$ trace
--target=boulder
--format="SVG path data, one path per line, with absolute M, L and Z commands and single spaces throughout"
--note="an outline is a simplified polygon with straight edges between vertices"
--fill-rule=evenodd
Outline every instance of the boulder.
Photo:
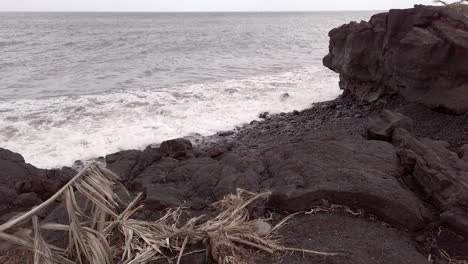
M 398 113 L 395 113 L 388 110 L 381 111 L 380 117 L 373 118 L 369 121 L 365 128 L 365 137 L 370 140 L 379 140 L 391 142 L 393 131 L 397 128 L 403 128 L 409 131 L 413 131 L 413 121 L 407 117 Z
M 106 163 L 106 167 L 112 171 L 116 174 L 124 179 L 129 179 L 131 172 L 139 160 L 141 155 L 141 151 L 137 150 L 128 150 L 122 151 L 116 153 L 110 154 L 105 156 Z
M 387 13 L 376 14 L 367 22 L 363 21 L 359 23 L 353 22 L 332 30 L 329 34 L 330 38 L 329 54 L 323 60 L 324 65 L 340 74 L 340 88 L 344 90 L 345 97 L 351 95 L 360 99 L 368 101 L 374 101 L 385 94 L 397 94 L 409 101 L 420 102 L 432 108 L 454 113 L 468 112 L 468 68 L 465 64 L 468 60 L 468 18 L 447 8 L 419 6 L 414 8 L 401 10 L 391 10 Z
M 26 202 L 28 206 L 32 206 L 32 201 L 40 202 L 40 199 L 46 199 L 58 190 L 76 174 L 76 171 L 70 168 L 65 167 L 61 169 L 46 170 L 37 168 L 25 162 L 24 158 L 19 154 L 0 148 L 0 186 L 10 190 L 8 195 L 12 197 L 12 199 L 16 199 L 17 194 L 29 193 L 29 194 L 21 197 L 21 200 L 27 197 L 31 198 L 33 195 L 37 195 L 39 199 L 30 199 Z M 2 212 L 7 213 L 12 207 L 11 199 L 0 199 L 0 213 Z
M 361 137 L 335 131 L 321 134 L 313 133 L 304 136 L 300 142 L 281 145 L 273 148 L 265 154 L 266 169 L 269 173 L 270 186 L 274 191 L 270 201 L 270 206 L 284 211 L 293 212 L 308 210 L 315 205 L 322 204 L 323 200 L 364 210 L 379 217 L 388 222 L 413 230 L 422 228 L 431 217 L 430 212 L 414 193 L 402 187 L 398 180 L 402 173 L 394 147 L 390 143 L 379 141 L 367 141 Z
M 161 155 L 159 149 L 150 145 L 150 146 L 146 147 L 139 157 L 138 161 L 132 169 L 130 173 L 130 176 L 132 179 L 143 171 L 152 164 L 157 161 L 161 159 Z
M 191 151 L 193 149 L 192 144 L 189 140 L 182 138 L 177 138 L 179 139 L 175 139 L 162 142 L 160 146 L 160 150 L 161 156 L 167 156 L 176 157 L 183 156 L 185 155 L 187 151 Z

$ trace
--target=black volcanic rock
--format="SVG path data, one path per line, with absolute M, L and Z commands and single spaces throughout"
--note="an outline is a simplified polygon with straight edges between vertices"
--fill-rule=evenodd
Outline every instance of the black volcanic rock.
M 192 148 L 192 144 L 189 139 L 179 138 L 162 142 L 160 146 L 160 152 L 161 156 L 165 156 L 178 157 L 185 156 L 187 153 L 187 151 L 191 151 L 193 147 Z
M 393 112 L 388 110 L 381 111 L 380 117 L 373 118 L 367 123 L 365 130 L 365 135 L 367 139 L 372 140 L 379 140 L 391 142 L 393 131 L 397 128 L 403 128 L 411 132 L 413 131 L 413 121 L 407 117 L 398 113 Z
M 448 149 L 449 145 L 447 142 L 428 139 L 417 139 L 404 129 L 398 127 L 393 134 L 393 142 L 398 148 L 398 153 L 401 163 L 405 166 L 408 173 L 412 176 L 412 180 L 425 196 L 428 200 L 442 212 L 442 220 L 448 225 L 468 235 L 468 194 L 468 163 L 460 158 L 457 153 L 453 152 Z
M 13 207 L 30 207 L 41 201 L 39 199 L 46 199 L 54 193 L 72 177 L 77 172 L 70 168 L 66 168 L 49 170 L 39 169 L 27 163 L 21 155 L 5 149 L 0 148 L 0 188 L 0 213 L 7 213 Z M 38 197 L 33 199 L 30 197 Z M 21 195 L 28 193 L 27 195 Z
M 140 158 L 142 152 L 138 150 L 128 150 L 122 151 L 116 153 L 110 154 L 105 156 L 106 163 L 106 167 L 124 179 L 128 179 L 131 177 L 131 173 L 133 169 L 138 162 Z
M 341 204 L 356 208 L 361 208 L 376 215 L 389 222 L 414 230 L 422 227 L 430 217 L 430 213 L 420 201 L 416 195 L 401 186 L 398 179 L 402 173 L 395 149 L 389 143 L 378 141 L 368 141 L 361 137 L 335 132 L 321 135 L 311 134 L 304 136 L 300 142 L 282 145 L 271 149 L 265 156 L 268 171 L 269 171 L 274 192 L 270 202 L 271 206 L 290 212 L 308 210 L 314 205 L 321 204 L 324 198 L 332 203 Z
M 323 60 L 324 65 L 340 74 L 340 86 L 345 95 L 352 95 L 360 99 L 373 102 L 385 94 L 399 94 L 407 100 L 420 102 L 434 108 L 451 112 L 468 112 L 468 18 L 447 8 L 416 6 L 415 8 L 402 10 L 391 10 L 387 13 L 375 14 L 369 22 L 351 23 L 332 30 L 329 34 L 330 38 L 329 54 Z

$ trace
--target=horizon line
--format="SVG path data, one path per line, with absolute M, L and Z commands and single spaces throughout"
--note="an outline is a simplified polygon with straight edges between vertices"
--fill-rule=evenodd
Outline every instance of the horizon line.
M 0 10 L 0 13 L 293 13 L 291 12 L 300 13 L 325 12 L 359 12 L 382 11 L 386 10 L 358 9 L 354 10 L 352 9 L 350 10 L 255 10 L 221 11 L 223 10 L 217 11 L 136 11 L 110 10 L 106 11 L 90 10 L 71 11 L 51 10 L 3 10 L 5 11 Z

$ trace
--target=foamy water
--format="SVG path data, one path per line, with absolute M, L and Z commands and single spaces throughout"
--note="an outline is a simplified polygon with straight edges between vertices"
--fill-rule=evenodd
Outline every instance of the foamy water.
M 194 133 L 208 135 L 237 126 L 257 118 L 260 112 L 268 111 L 274 113 L 303 109 L 315 102 L 333 99 L 340 94 L 337 75 L 321 65 L 321 59 L 327 52 L 328 30 L 352 19 L 369 17 L 368 13 L 293 13 L 289 14 L 182 14 L 174 15 L 92 14 L 72 15 L 60 14 L 0 15 L 4 23 L 0 25 L 0 146 L 22 154 L 28 163 L 45 168 L 69 166 L 76 160 L 94 158 L 125 149 L 142 148 L 150 144 Z M 287 100 L 279 100 L 282 93 L 291 95 Z

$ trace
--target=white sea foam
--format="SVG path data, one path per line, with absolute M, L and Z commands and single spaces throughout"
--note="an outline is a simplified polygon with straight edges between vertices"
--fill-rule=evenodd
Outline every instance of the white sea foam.
M 142 90 L 93 95 L 71 96 L 62 96 L 43 99 L 25 99 L 0 102 L 0 146 L 22 154 L 28 163 L 45 168 L 69 166 L 76 160 L 94 158 L 125 149 L 142 148 L 149 144 L 193 133 L 209 135 L 222 130 L 232 129 L 237 125 L 256 119 L 260 112 L 269 111 L 274 113 L 306 108 L 315 102 L 333 99 L 340 94 L 337 76 L 323 67 L 311 67 L 303 69 L 274 75 L 211 83 L 198 84 L 171 88 L 156 91 Z M 289 93 L 290 97 L 286 100 L 280 100 L 281 93 Z

